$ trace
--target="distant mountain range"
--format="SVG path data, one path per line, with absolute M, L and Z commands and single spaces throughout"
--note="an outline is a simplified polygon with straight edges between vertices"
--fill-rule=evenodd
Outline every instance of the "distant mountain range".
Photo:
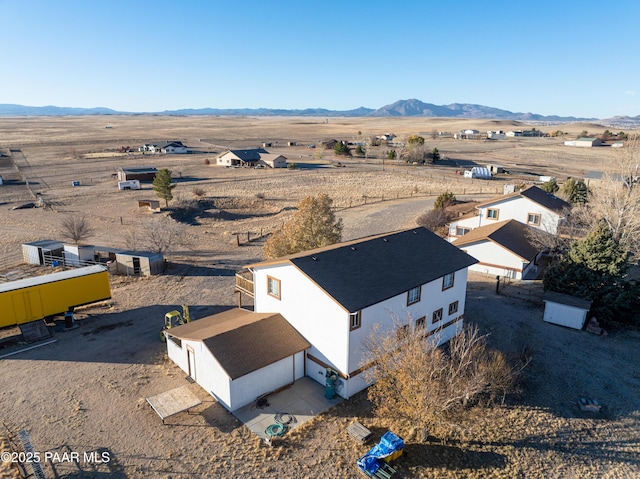
M 362 107 L 352 110 L 341 111 L 318 108 L 312 108 L 299 110 L 258 108 L 259 109 L 220 109 L 212 108 L 169 110 L 158 112 L 132 112 L 118 111 L 107 108 L 77 108 L 50 106 L 34 107 L 11 104 L 0 104 L 0 116 L 67 116 L 90 115 L 129 115 L 144 114 L 194 116 L 201 115 L 238 116 L 281 116 L 334 117 L 435 117 L 490 119 L 526 121 L 572 122 L 598 120 L 594 118 L 566 117 L 554 115 L 548 116 L 531 113 L 516 113 L 506 110 L 480 105 L 455 103 L 447 105 L 435 105 L 414 99 L 400 101 L 375 109 Z M 633 117 L 616 117 L 606 120 L 607 123 L 623 126 L 636 126 L 640 124 L 640 115 Z

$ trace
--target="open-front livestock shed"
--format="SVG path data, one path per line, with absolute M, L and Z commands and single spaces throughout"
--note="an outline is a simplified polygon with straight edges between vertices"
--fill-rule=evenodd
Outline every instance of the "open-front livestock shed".
M 63 253 L 64 244 L 61 242 L 53 240 L 41 240 L 22 244 L 23 259 L 26 264 L 43 265 L 47 264 L 47 260 L 51 258 L 58 258 L 62 257 Z
M 51 316 L 64 313 L 71 308 L 108 299 L 111 297 L 108 273 L 106 267 L 99 265 L 89 266 L 0 284 L 0 328 L 42 319 Z

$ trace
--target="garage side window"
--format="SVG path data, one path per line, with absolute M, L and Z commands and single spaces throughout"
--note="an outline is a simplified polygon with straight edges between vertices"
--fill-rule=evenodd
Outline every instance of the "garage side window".
M 267 293 L 271 296 L 277 298 L 279 301 L 281 298 L 281 280 L 277 279 L 267 275 Z

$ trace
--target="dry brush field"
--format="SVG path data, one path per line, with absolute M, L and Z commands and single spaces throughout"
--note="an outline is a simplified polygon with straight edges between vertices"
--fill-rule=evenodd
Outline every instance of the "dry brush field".
M 528 348 L 534 359 L 525 372 L 522 395 L 502 407 L 474 406 L 461 420 L 461 428 L 433 430 L 428 444 L 416 443 L 413 431 L 388 418 L 372 418 L 364 393 L 341 404 L 288 434 L 280 445 L 269 449 L 194 384 L 192 389 L 204 402 L 197 414 L 176 416 L 164 427 L 143 398 L 185 383 L 182 372 L 168 361 L 157 335 L 165 312 L 186 302 L 196 318 L 236 305 L 233 273 L 243 265 L 261 258 L 262 234 L 282 226 L 301 197 L 326 191 L 333 198 L 347 230 L 371 231 L 415 225 L 415 211 L 445 189 L 460 195 L 496 195 L 508 180 L 465 182 L 455 171 L 465 164 L 503 163 L 519 180 L 546 174 L 563 178 L 599 168 L 614 151 L 566 149 L 559 139 L 522 139 L 499 142 L 469 142 L 429 138 L 432 131 L 456 131 L 462 128 L 510 130 L 527 126 L 505 122 L 435 119 L 208 118 L 168 117 L 0 118 L 0 151 L 9 154 L 34 193 L 40 193 L 49 208 L 13 210 L 14 206 L 35 200 L 25 184 L 0 185 L 0 256 L 14 259 L 22 242 L 58 237 L 60 220 L 67 214 L 85 214 L 95 229 L 94 244 L 123 247 L 126 235 L 148 221 L 168 214 L 139 210 L 136 200 L 155 198 L 148 184 L 142 191 L 118 191 L 112 175 L 120 165 L 170 167 L 177 182 L 174 204 L 198 202 L 187 223 L 180 224 L 184 241 L 171 254 L 168 274 L 148 279 L 113 277 L 110 303 L 81 310 L 78 330 L 53 333 L 57 343 L 0 360 L 0 418 L 15 427 L 28 429 L 37 448 L 52 451 L 108 451 L 113 459 L 107 464 L 57 464 L 58 477 L 172 477 L 358 477 L 354 460 L 367 449 L 350 441 L 343 430 L 356 418 L 380 434 L 391 428 L 407 440 L 407 456 L 399 461 L 399 477 L 512 478 L 619 478 L 640 476 L 640 370 L 636 360 L 640 337 L 637 332 L 615 331 L 605 338 L 544 324 L 540 304 L 495 295 L 493 278 L 471 275 L 466 317 L 489 335 L 490 344 L 511 355 Z M 374 158 L 341 160 L 305 147 L 328 138 L 354 140 L 360 131 L 364 134 L 424 134 L 428 147 L 436 147 L 451 161 L 450 166 L 410 167 L 381 161 L 382 150 Z M 270 149 L 305 167 L 294 170 L 227 169 L 204 164 L 226 149 L 259 147 L 264 141 L 279 145 Z M 187 155 L 152 156 L 118 153 L 120 146 L 139 146 L 152 140 L 180 140 L 197 152 Z M 575 403 L 580 396 L 597 397 L 604 405 L 601 415 L 582 413 Z M 605 130 L 597 125 L 563 125 L 559 128 L 572 132 Z M 19 173 L 1 157 L 0 170 L 3 179 Z M 394 215 L 382 215 L 393 206 Z M 283 146 L 292 140 L 299 146 Z M 333 167 L 338 160 L 346 167 Z

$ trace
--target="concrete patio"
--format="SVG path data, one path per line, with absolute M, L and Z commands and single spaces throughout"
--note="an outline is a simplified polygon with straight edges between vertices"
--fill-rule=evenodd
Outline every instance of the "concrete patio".
M 341 402 L 343 398 L 337 396 L 333 399 L 326 399 L 325 394 L 325 387 L 308 377 L 304 377 L 289 387 L 277 393 L 267 396 L 268 405 L 262 408 L 253 403 L 237 410 L 232 413 L 256 434 L 262 438 L 267 438 L 265 431 L 271 424 L 276 424 L 275 417 L 277 413 L 285 413 L 293 418 L 288 425 L 289 430 L 297 427 L 322 412 Z

